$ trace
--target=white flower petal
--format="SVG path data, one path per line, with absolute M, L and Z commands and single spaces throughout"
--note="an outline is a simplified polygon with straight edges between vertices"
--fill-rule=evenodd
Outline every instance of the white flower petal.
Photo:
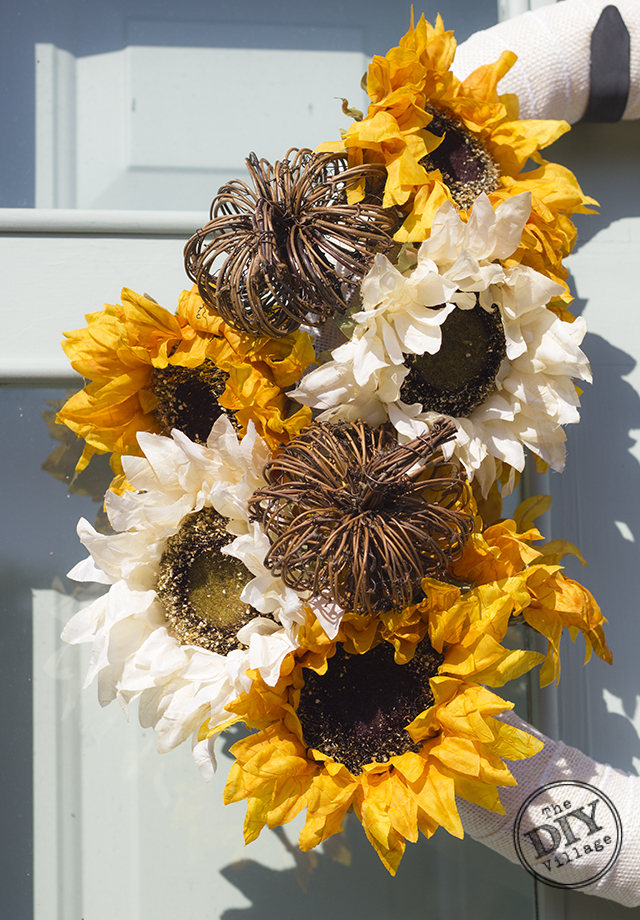
M 249 663 L 251 668 L 259 670 L 262 678 L 269 686 L 274 686 L 279 678 L 282 663 L 287 654 L 296 649 L 294 642 L 283 632 L 276 632 L 269 635 L 256 633 L 251 636 L 249 648 Z
M 217 768 L 217 761 L 215 755 L 214 746 L 216 735 L 201 741 L 197 741 L 197 733 L 194 733 L 193 740 L 192 753 L 196 764 L 204 780 L 208 783 L 213 777 Z
M 252 424 L 241 442 L 225 415 L 215 422 L 206 445 L 195 444 L 178 430 L 169 438 L 144 433 L 138 436 L 145 458 L 124 458 L 125 469 L 138 489 L 119 496 L 112 494 L 106 499 L 111 521 L 117 532 L 109 535 L 99 534 L 87 521 L 81 521 L 77 532 L 92 556 L 71 570 L 75 578 L 96 580 L 111 586 L 108 592 L 75 615 L 64 628 L 63 638 L 70 643 L 92 642 L 92 653 L 86 680 L 87 685 L 97 678 L 99 700 L 104 706 L 116 698 L 127 715 L 130 703 L 138 697 L 140 723 L 156 729 L 159 752 L 167 751 L 186 740 L 206 722 L 214 730 L 230 720 L 226 705 L 249 688 L 248 669 L 257 667 L 269 683 L 276 683 L 284 657 L 297 647 L 298 624 L 304 621 L 303 598 L 276 578 L 262 564 L 270 542 L 257 522 L 250 522 L 247 503 L 256 488 L 266 485 L 261 472 L 271 456 Z M 207 505 L 226 518 L 231 541 L 222 551 L 241 560 L 250 573 L 245 590 L 255 608 L 271 617 L 256 617 L 240 630 L 237 638 L 247 646 L 222 655 L 203 648 L 182 644 L 169 631 L 166 614 L 155 590 L 163 552 L 186 518 Z M 206 776 L 214 775 L 213 739 L 194 743 L 195 760 Z
M 344 610 L 332 601 L 322 598 L 312 598 L 308 601 L 308 605 L 318 620 L 329 639 L 335 639 L 339 631 L 341 622 L 344 615 Z
M 474 200 L 472 212 L 465 229 L 463 249 L 476 260 L 490 260 L 496 247 L 497 236 L 496 225 L 496 214 L 486 194 L 482 193 Z
M 523 230 L 531 211 L 531 193 L 527 191 L 509 198 L 496 208 L 496 234 L 495 245 L 491 253 L 486 257 L 490 259 L 507 259 L 519 245 Z
M 453 309 L 472 310 L 478 301 L 481 309 L 500 312 L 507 352 L 496 374 L 496 390 L 465 418 L 455 419 L 459 430 L 454 444 L 447 446 L 464 464 L 470 479 L 477 478 L 485 495 L 495 478 L 498 460 L 522 470 L 526 445 L 557 470 L 564 464 L 565 436 L 561 426 L 578 421 L 578 401 L 573 379 L 591 381 L 589 363 L 580 349 L 586 326 L 581 318 L 567 324 L 546 308 L 550 300 L 562 293 L 562 286 L 525 266 L 504 267 L 495 260 L 507 258 L 517 247 L 532 205 L 529 192 L 509 198 L 495 210 L 484 193 L 476 199 L 469 221 L 465 224 L 449 201 L 434 216 L 430 238 L 420 245 L 416 267 L 402 274 L 384 257 L 378 257 L 362 286 L 364 309 L 352 316 L 357 324 L 352 340 L 334 351 L 328 365 L 309 374 L 298 388 L 304 404 L 321 411 L 320 420 L 362 419 L 376 426 L 389 418 L 403 442 L 429 429 L 437 415 L 420 404 L 408 405 L 399 396 L 409 371 L 406 355 L 436 354 L 442 346 L 441 325 Z M 323 388 L 324 381 L 330 381 L 330 396 Z M 447 302 L 442 310 L 429 308 Z

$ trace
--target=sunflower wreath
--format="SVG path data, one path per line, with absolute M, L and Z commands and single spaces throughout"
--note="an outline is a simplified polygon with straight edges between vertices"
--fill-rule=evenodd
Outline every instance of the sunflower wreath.
M 519 118 L 516 96 L 498 95 L 497 84 L 516 63 L 511 51 L 462 75 L 452 68 L 456 43 L 439 18 L 433 27 L 421 18 L 386 56 L 374 58 L 367 76 L 370 107 L 337 141 L 285 154 L 274 166 L 252 154 L 248 160 L 251 183 L 230 182 L 213 200 L 210 220 L 185 245 L 185 269 L 196 287 L 182 295 L 175 314 L 124 288 L 121 304 L 87 315 L 87 328 L 68 333 L 64 346 L 74 368 L 90 381 L 57 415 L 85 442 L 79 470 L 97 453 L 110 453 L 117 478 L 104 500 L 112 532 L 102 535 L 82 521 L 78 533 L 90 555 L 70 575 L 108 585 L 108 591 L 66 624 L 64 640 L 94 645 L 87 683 L 97 678 L 101 702 L 117 699 L 125 710 L 138 698 L 141 723 L 157 730 L 159 751 L 168 751 L 192 736 L 196 761 L 206 778 L 215 771 L 214 740 L 227 727 L 241 721 L 251 733 L 235 745 L 224 801 L 247 800 L 246 840 L 307 810 L 299 846 L 309 850 L 336 834 L 352 808 L 385 867 L 395 874 L 407 843 L 443 827 L 456 836 L 495 827 L 495 848 L 505 853 L 504 822 L 512 819 L 518 779 L 562 756 L 534 729 L 507 716 L 512 705 L 492 691 L 540 666 L 541 685 L 560 679 L 560 637 L 564 629 L 610 664 L 602 613 L 588 590 L 562 572 L 561 558 L 580 551 L 560 539 L 545 544 L 533 521 L 546 499 L 525 500 L 510 520 L 500 517 L 500 496 L 514 488 L 528 449 L 542 463 L 561 471 L 565 456 L 563 425 L 578 422 L 577 380 L 591 380 L 588 362 L 580 348 L 586 324 L 570 315 L 564 258 L 576 239 L 571 217 L 593 205 L 567 169 L 545 161 L 540 152 L 570 127 L 562 120 Z M 547 641 L 546 654 L 502 644 L 511 626 L 523 622 Z

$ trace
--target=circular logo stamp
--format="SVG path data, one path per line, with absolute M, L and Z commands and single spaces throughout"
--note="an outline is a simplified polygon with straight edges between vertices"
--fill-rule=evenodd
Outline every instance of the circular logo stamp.
M 519 860 L 528 872 L 543 883 L 558 888 L 582 888 L 600 879 L 614 864 L 620 852 L 623 834 L 619 814 L 610 799 L 593 785 L 579 781 L 559 781 L 545 784 L 529 796 L 519 809 L 513 828 L 514 843 Z

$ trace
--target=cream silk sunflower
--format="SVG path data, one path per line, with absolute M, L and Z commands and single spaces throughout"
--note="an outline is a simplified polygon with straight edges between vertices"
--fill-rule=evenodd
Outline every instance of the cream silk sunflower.
M 515 54 L 506 50 L 494 64 L 480 67 L 462 82 L 450 71 L 457 46 L 452 32 L 446 32 L 439 15 L 433 27 L 422 17 L 415 28 L 413 18 L 409 31 L 385 57 L 375 56 L 368 70 L 367 89 L 371 101 L 366 118 L 353 122 L 340 141 L 322 144 L 319 151 L 347 149 L 351 163 L 373 162 L 385 164 L 388 173 L 383 206 L 399 208 L 407 216 L 395 237 L 400 241 L 421 241 L 428 237 L 436 211 L 449 199 L 465 213 L 480 192 L 488 193 L 494 205 L 525 190 L 531 191 L 533 204 L 524 235 L 510 260 L 534 267 L 563 285 L 562 299 L 572 300 L 564 283 L 567 273 L 561 263 L 575 242 L 576 232 L 570 218 L 573 213 L 588 213 L 588 205 L 597 203 L 583 194 L 572 172 L 542 159 L 539 152 L 570 129 L 564 121 L 519 120 L 517 96 L 497 94 L 497 84 L 516 61 Z M 536 169 L 524 171 L 528 160 L 538 163 Z
M 205 306 L 195 290 L 182 292 L 176 314 L 172 314 L 149 298 L 123 288 L 121 305 L 106 305 L 103 310 L 87 315 L 87 327 L 67 333 L 63 346 L 75 370 L 91 382 L 67 401 L 57 418 L 87 442 L 77 470 L 82 471 L 94 453 L 114 453 L 117 468 L 120 455 L 141 455 L 136 435 L 140 432 L 169 434 L 175 426 L 193 439 L 204 443 L 216 418 L 223 412 L 230 414 L 243 434 L 251 420 L 260 436 L 273 448 L 300 431 L 311 420 L 308 410 L 294 412 L 284 390 L 295 382 L 315 356 L 307 333 L 297 332 L 277 340 L 238 333 Z
M 385 867 L 395 875 L 407 841 L 416 842 L 419 831 L 429 838 L 440 825 L 459 838 L 464 836 L 456 805 L 456 795 L 503 814 L 497 788 L 516 784 L 503 759 L 516 760 L 534 755 L 543 745 L 536 739 L 494 718 L 513 706 L 483 686 L 499 686 L 531 669 L 543 657 L 531 651 L 505 649 L 499 642 L 507 627 L 508 616 L 498 600 L 484 606 L 480 618 L 471 622 L 455 602 L 459 589 L 437 582 L 424 602 L 398 614 L 378 618 L 345 614 L 337 639 L 329 640 L 316 621 L 310 620 L 298 651 L 284 661 L 281 680 L 271 688 L 256 673 L 250 690 L 226 708 L 237 718 L 258 731 L 230 748 L 235 757 L 223 795 L 226 803 L 248 799 L 244 831 L 246 843 L 256 839 L 263 827 L 285 824 L 306 808 L 306 820 L 298 841 L 302 851 L 310 850 L 340 830 L 345 813 L 352 807 Z
M 420 245 L 415 260 L 402 270 L 380 255 L 362 285 L 362 309 L 352 316 L 352 338 L 332 352 L 330 360 L 306 375 L 290 395 L 318 412 L 319 420 L 362 419 L 375 427 L 388 419 L 405 441 L 429 430 L 437 418 L 446 416 L 454 420 L 458 431 L 452 450 L 486 496 L 504 464 L 512 469 L 505 492 L 513 486 L 513 471 L 524 469 L 526 447 L 557 471 L 564 468 L 566 438 L 562 426 L 579 421 L 579 397 L 572 379 L 591 380 L 589 364 L 580 347 L 586 328 L 582 317 L 568 323 L 546 308 L 550 300 L 561 292 L 560 285 L 527 266 L 507 264 L 519 241 L 531 207 L 530 192 L 509 198 L 494 210 L 486 194 L 479 195 L 466 222 L 448 201 L 435 214 L 430 238 Z
M 258 524 L 249 520 L 246 503 L 256 488 L 264 484 L 261 473 L 270 453 L 252 426 L 240 442 L 227 417 L 219 417 L 205 445 L 196 444 L 176 429 L 171 438 L 147 433 L 138 433 L 142 457 L 123 457 L 123 465 L 131 490 L 122 495 L 107 492 L 106 509 L 114 534 L 101 535 L 84 519 L 78 524 L 79 537 L 91 556 L 71 571 L 70 578 L 109 585 L 108 591 L 69 620 L 62 637 L 71 644 L 91 642 L 93 647 L 86 687 L 97 677 L 99 699 L 103 706 L 116 698 L 126 713 L 137 697 L 141 724 L 157 730 L 159 751 L 166 752 L 187 739 L 205 721 L 218 727 L 230 718 L 224 707 L 250 685 L 246 670 L 255 668 L 269 686 L 278 680 L 282 661 L 296 646 L 298 627 L 305 618 L 298 595 L 265 569 L 261 562 L 270 544 Z M 206 742 L 195 747 L 196 759 L 208 776 L 214 765 L 212 745 Z

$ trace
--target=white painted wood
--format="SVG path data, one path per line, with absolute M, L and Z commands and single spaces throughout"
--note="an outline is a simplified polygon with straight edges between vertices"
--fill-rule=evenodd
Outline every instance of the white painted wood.
M 242 835 L 242 805 L 224 808 L 220 796 L 231 758 L 220 756 L 220 771 L 209 785 L 202 782 L 187 744 L 167 755 L 157 755 L 154 731 L 140 729 L 134 708 L 129 725 L 115 702 L 104 710 L 98 705 L 96 686 L 82 690 L 90 648 L 65 646 L 58 637 L 63 625 L 84 603 L 52 590 L 33 591 L 34 675 L 34 864 L 35 920 L 63 920 L 84 917 L 94 920 L 175 920 L 186 916 L 221 918 L 226 910 L 246 908 L 250 903 L 219 871 L 245 857 Z M 279 872 L 295 867 L 295 859 L 276 835 L 266 831 L 251 849 L 251 856 L 267 871 Z M 289 839 L 295 839 L 296 828 L 288 828 Z
M 54 591 L 35 590 L 33 594 L 33 654 L 34 846 L 34 913 L 36 920 L 58 920 L 81 915 L 82 867 L 81 839 L 78 830 L 81 821 L 80 804 L 80 751 L 81 739 L 70 696 L 77 695 L 80 686 L 83 660 L 77 649 L 69 650 L 62 668 L 59 661 L 60 631 L 67 620 L 79 607 L 73 599 Z M 55 679 L 56 670 L 66 674 L 66 682 Z
M 563 477 L 550 477 L 550 491 L 553 497 L 553 536 L 568 538 L 579 545 L 590 565 L 584 571 L 573 565 L 573 574 L 589 587 L 608 618 L 607 637 L 615 658 L 612 669 L 597 660 L 582 668 L 582 649 L 566 644 L 559 696 L 558 732 L 562 738 L 602 762 L 611 762 L 615 767 L 640 772 L 640 722 L 638 718 L 640 690 L 635 652 L 640 643 L 637 593 L 640 588 L 640 466 L 640 317 L 635 306 L 638 256 L 640 252 L 640 217 L 625 217 L 606 226 L 572 254 L 567 261 L 589 331 L 584 347 L 592 362 L 594 385 L 584 394 L 581 424 L 570 435 L 568 465 Z
M 498 0 L 497 4 L 498 10 L 498 21 L 501 22 L 522 14 L 530 9 L 529 0 Z
M 530 10 L 533 10 L 546 5 L 557 2 L 557 0 L 498 0 L 497 4 L 498 10 L 498 21 L 501 22 L 520 15 Z
M 186 240 L 207 218 L 206 212 L 121 212 L 11 209 L 0 212 L 0 271 L 3 281 L 0 303 L 3 314 L 4 347 L 0 356 L 0 381 L 65 381 L 77 378 L 60 346 L 61 332 L 85 326 L 85 313 L 101 309 L 105 302 L 117 303 L 123 286 L 151 296 L 173 313 L 177 305 L 180 292 L 192 285 L 184 270 L 182 251 Z
M 8 208 L 0 210 L 0 234 L 63 234 L 119 235 L 152 237 L 163 236 L 183 236 L 187 238 L 209 218 L 208 211 L 133 211 L 97 210 Z
M 636 350 L 640 341 L 640 311 L 634 308 L 638 258 L 640 250 L 640 217 L 626 217 L 612 223 L 597 234 L 568 257 L 566 264 L 575 280 L 575 295 L 586 302 L 584 313 L 590 333 L 604 338 L 613 346 L 623 351 Z M 625 375 L 626 380 L 640 394 L 640 366 L 637 362 Z M 637 445 L 631 451 L 640 461 L 640 450 Z
M 346 123 L 338 96 L 348 96 L 351 105 L 366 107 L 366 98 L 359 83 L 369 61 L 358 51 L 223 48 L 128 47 L 120 51 L 77 58 L 51 45 L 37 45 L 37 206 L 122 209 L 205 209 L 222 183 L 245 175 L 244 159 L 252 150 L 270 160 L 281 159 L 292 146 L 313 148 L 323 141 L 339 137 L 338 126 Z
M 68 52 L 49 44 L 37 44 L 35 48 L 36 78 L 36 184 L 35 196 L 36 207 L 49 208 L 75 207 L 76 201 L 75 177 L 76 161 L 76 59 Z

